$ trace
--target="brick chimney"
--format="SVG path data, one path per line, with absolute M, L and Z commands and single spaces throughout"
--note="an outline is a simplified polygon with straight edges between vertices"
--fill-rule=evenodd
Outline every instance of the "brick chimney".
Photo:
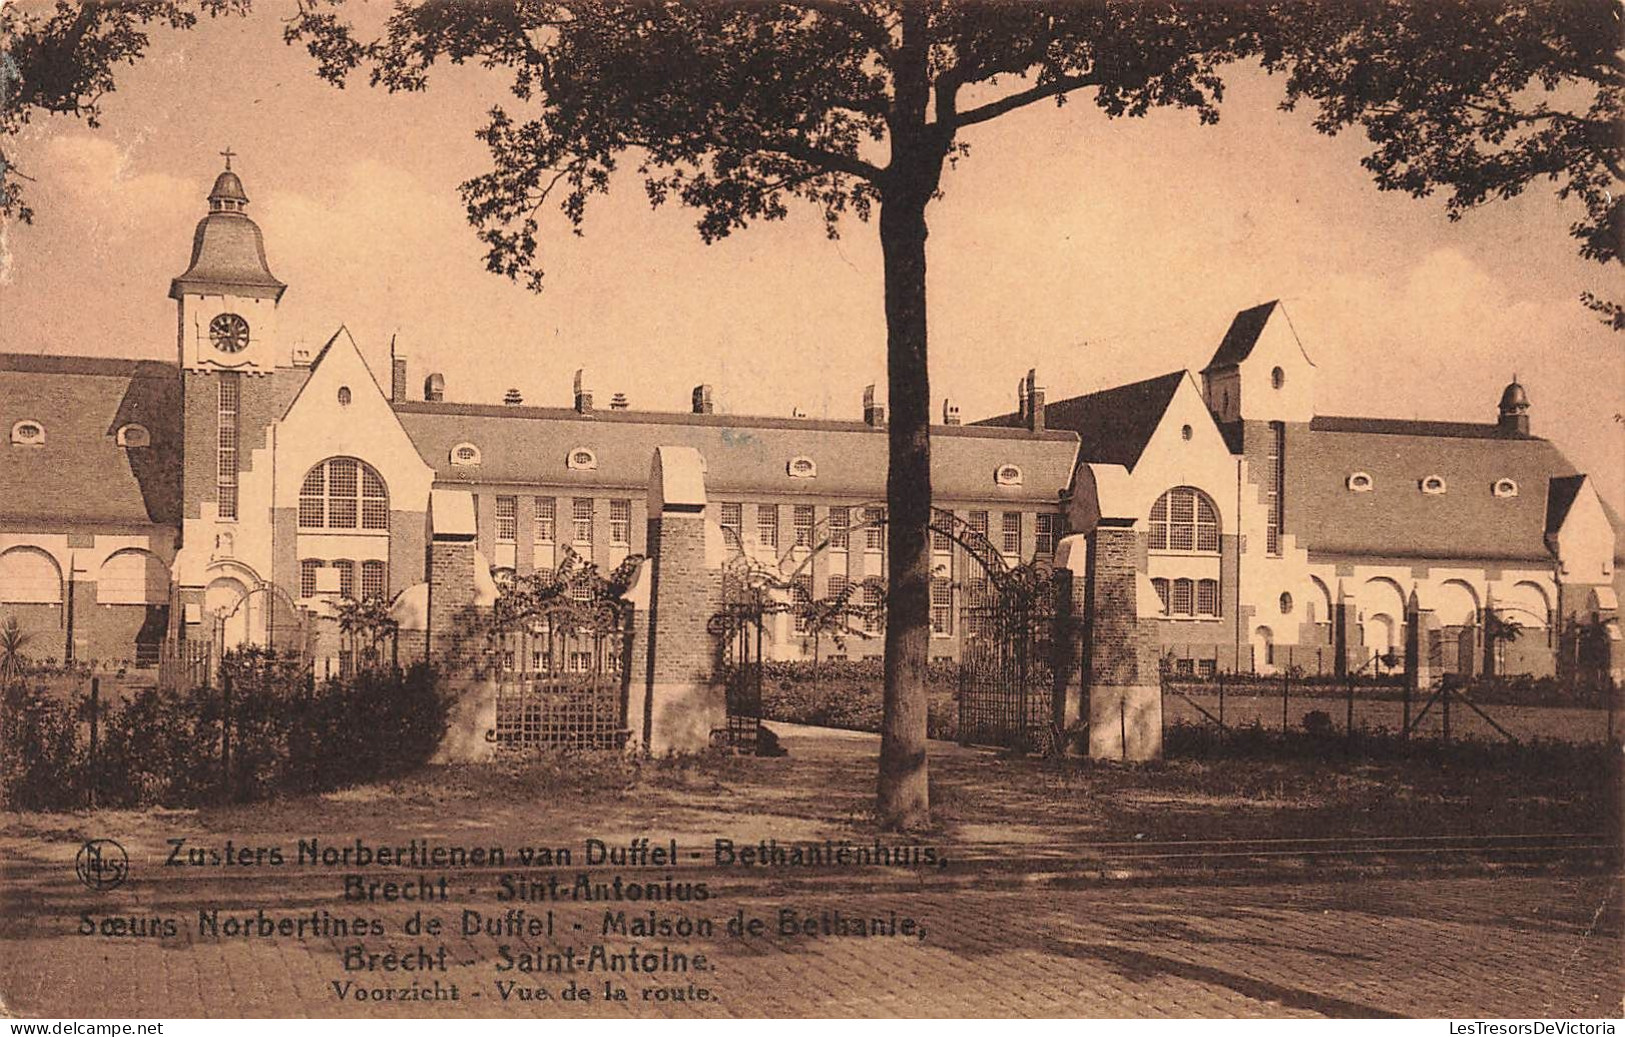
M 593 393 L 589 383 L 585 369 L 576 370 L 574 378 L 574 408 L 577 413 L 584 414 L 590 414 L 593 410 Z
M 1045 392 L 1044 388 L 1037 384 L 1036 369 L 1030 369 L 1022 384 L 1022 402 L 1025 422 L 1029 430 L 1040 433 L 1045 430 L 1046 415 Z
M 624 411 L 629 409 L 629 401 L 627 395 L 622 392 L 617 392 L 612 397 L 610 408 L 613 411 Z
M 876 387 L 873 383 L 865 387 L 863 395 L 863 405 L 864 423 L 871 427 L 879 428 L 885 426 L 885 414 L 883 405 L 877 404 L 875 400 Z
M 406 358 L 395 353 L 392 339 L 391 352 L 391 403 L 398 403 L 407 402 L 407 363 Z
M 944 399 L 942 422 L 945 426 L 957 426 L 961 424 L 960 413 L 960 408 L 949 399 Z
M 522 405 L 523 401 L 522 393 L 516 386 L 507 390 L 504 396 L 503 401 L 504 405 L 509 406 L 517 406 Z
M 692 414 L 714 414 L 714 403 L 712 386 L 708 384 L 702 384 L 694 387 L 692 394 Z
M 424 401 L 429 402 L 443 402 L 445 390 L 445 379 L 441 373 L 432 373 L 424 381 Z

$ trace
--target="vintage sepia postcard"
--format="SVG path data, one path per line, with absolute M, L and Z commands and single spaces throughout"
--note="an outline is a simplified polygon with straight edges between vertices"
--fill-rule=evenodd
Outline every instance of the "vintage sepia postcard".
M 0 1002 L 11 1033 L 152 1033 L 186 1019 L 860 1018 L 1387 1019 L 1540 1021 L 1519 1033 L 1612 1033 L 1623 1008 L 1620 682 L 1625 679 L 1625 280 L 1621 276 L 1625 61 L 1616 0 L 1278 0 L 1232 3 L 723 0 L 9 0 L 0 7 Z

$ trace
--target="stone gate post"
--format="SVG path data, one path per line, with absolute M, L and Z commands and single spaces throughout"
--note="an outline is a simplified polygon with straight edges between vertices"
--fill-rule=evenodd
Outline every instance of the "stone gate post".
M 1155 591 L 1139 565 L 1140 546 L 1133 519 L 1101 519 L 1091 535 L 1086 578 L 1089 742 L 1090 757 L 1126 760 L 1152 760 L 1162 757 L 1162 708 L 1156 619 L 1141 616 L 1141 603 L 1156 601 Z
M 699 751 L 711 745 L 712 731 L 726 726 L 726 695 L 716 678 L 716 647 L 710 624 L 720 605 L 722 551 L 720 529 L 712 537 L 707 531 L 704 462 L 697 449 L 663 445 L 654 451 L 649 484 L 648 562 L 631 596 L 636 613 L 646 622 L 634 622 L 634 636 L 644 640 L 629 653 L 629 664 L 642 667 L 632 674 L 627 703 L 634 746 L 656 754 Z

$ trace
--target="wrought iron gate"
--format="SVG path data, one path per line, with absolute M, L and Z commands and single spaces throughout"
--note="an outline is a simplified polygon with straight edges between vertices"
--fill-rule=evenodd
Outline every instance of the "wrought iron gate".
M 527 630 L 502 634 L 493 641 L 491 662 L 497 675 L 495 741 L 502 747 L 517 749 L 547 747 L 577 750 L 624 748 L 629 735 L 624 667 L 628 630 L 623 613 L 606 608 L 587 615 L 582 609 L 565 606 L 542 614 Z
M 1046 568 L 1028 566 L 1001 575 L 988 583 L 983 594 L 969 594 L 960 614 L 962 639 L 959 672 L 959 740 L 964 744 L 1001 746 L 1024 751 L 1047 751 L 1053 740 L 1056 656 L 1062 647 L 1055 643 L 1058 600 L 1054 575 Z
M 714 620 L 713 630 L 720 638 L 722 669 L 726 692 L 726 725 L 723 737 L 728 748 L 751 755 L 757 751 L 762 715 L 762 677 L 764 608 L 759 599 L 727 603 Z

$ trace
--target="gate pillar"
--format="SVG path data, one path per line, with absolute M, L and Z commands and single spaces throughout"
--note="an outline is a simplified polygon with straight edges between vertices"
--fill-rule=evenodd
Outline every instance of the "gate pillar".
M 428 586 L 426 656 L 437 671 L 452 701 L 446 733 L 432 760 L 437 763 L 485 761 L 494 755 L 496 719 L 496 688 L 494 679 L 475 673 L 467 639 L 480 607 L 492 604 L 496 591 L 477 549 L 475 517 L 471 495 L 462 490 L 436 489 L 431 491 L 427 556 Z
M 710 746 L 713 731 L 727 726 L 725 689 L 715 680 L 714 638 L 708 626 L 720 603 L 721 534 L 708 536 L 704 463 L 698 451 L 689 447 L 663 446 L 656 448 L 650 469 L 646 606 L 637 599 L 633 632 L 644 641 L 628 655 L 642 667 L 631 674 L 628 704 L 634 746 L 652 753 L 700 751 Z
M 1092 758 L 1128 760 L 1152 760 L 1162 757 L 1162 709 L 1156 619 L 1141 617 L 1141 602 L 1156 601 L 1155 592 L 1139 565 L 1139 544 L 1132 519 L 1101 519 L 1091 535 L 1086 578 L 1089 739 L 1089 751 Z
M 1061 732 L 1071 732 L 1084 717 L 1085 690 L 1089 678 L 1086 616 L 1088 612 L 1088 535 L 1073 534 L 1062 538 L 1057 546 L 1054 561 L 1055 573 L 1065 578 L 1057 581 L 1057 635 L 1052 639 L 1057 655 L 1055 669 L 1054 723 Z

